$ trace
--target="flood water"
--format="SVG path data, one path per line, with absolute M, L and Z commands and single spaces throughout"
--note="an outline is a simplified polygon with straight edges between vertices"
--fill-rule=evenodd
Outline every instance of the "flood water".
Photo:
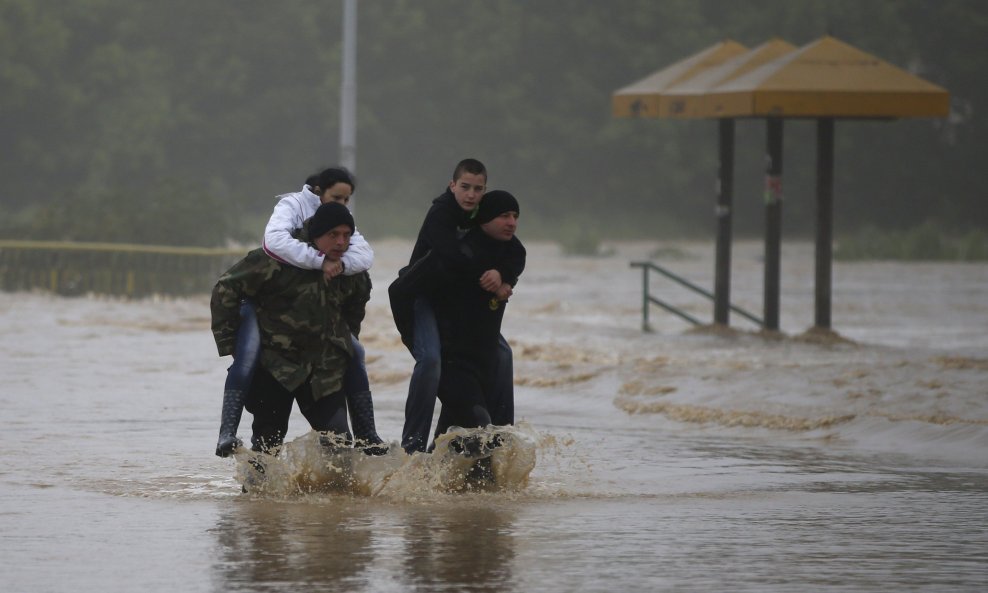
M 641 275 L 628 262 L 647 258 L 659 244 L 619 244 L 608 258 L 564 258 L 553 244 L 529 244 L 529 265 L 506 312 L 504 333 L 514 349 L 518 430 L 535 451 L 535 466 L 526 481 L 501 491 L 447 492 L 443 481 L 410 472 L 402 455 L 376 461 L 380 488 L 244 495 L 237 480 L 238 461 L 213 456 L 227 359 L 217 358 L 209 327 L 208 297 L 136 301 L 0 293 L 0 405 L 5 423 L 0 439 L 0 583 L 10 592 L 85 591 L 483 591 L 983 591 L 988 580 L 988 266 L 983 264 L 835 263 L 832 321 L 836 336 L 806 332 L 813 320 L 813 253 L 810 244 L 783 245 L 781 336 L 761 335 L 744 318 L 732 317 L 733 332 L 693 330 L 681 320 L 653 307 L 651 333 L 641 332 Z M 385 289 L 410 251 L 409 242 L 375 242 L 374 290 L 363 332 L 380 434 L 398 440 L 412 359 L 396 337 Z M 735 246 L 732 301 L 761 315 L 760 245 Z M 703 286 L 713 286 L 713 244 L 685 243 L 654 260 Z M 661 297 L 708 321 L 712 305 L 653 278 Z M 295 413 L 289 438 L 300 448 L 309 437 L 303 417 Z M 250 414 L 245 413 L 239 435 L 249 437 Z

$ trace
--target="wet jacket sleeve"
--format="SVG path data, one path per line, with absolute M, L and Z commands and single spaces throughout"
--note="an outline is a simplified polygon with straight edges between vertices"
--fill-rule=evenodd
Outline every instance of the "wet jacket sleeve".
M 458 221 L 448 207 L 432 206 L 423 224 L 422 234 L 434 255 L 442 259 L 444 264 L 451 270 L 461 272 L 470 270 L 470 260 L 461 250 L 458 228 Z
M 508 283 L 512 286 L 516 285 L 520 276 L 524 270 L 526 261 L 526 250 L 521 242 L 517 237 L 513 237 L 509 243 L 504 260 L 495 268 L 501 275 L 502 281 Z
M 292 236 L 293 231 L 302 227 L 304 221 L 302 217 L 302 207 L 297 196 L 290 195 L 278 201 L 265 229 L 263 241 L 264 251 L 275 260 L 305 269 L 321 269 L 324 259 L 324 255 L 307 243 L 300 242 Z
M 374 262 L 374 253 L 372 248 L 359 231 L 355 230 L 351 238 L 349 247 L 341 258 L 344 266 L 344 275 L 355 275 L 368 271 L 372 266 Z

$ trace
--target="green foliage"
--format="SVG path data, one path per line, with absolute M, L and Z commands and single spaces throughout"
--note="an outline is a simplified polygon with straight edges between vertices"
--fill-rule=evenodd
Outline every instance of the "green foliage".
M 962 234 L 951 233 L 935 222 L 928 221 L 917 227 L 903 231 L 891 230 L 880 230 L 874 227 L 866 227 L 853 234 L 838 241 L 834 255 L 837 260 L 929 260 L 984 261 L 988 260 L 988 232 L 975 230 Z
M 42 207 L 36 212 L 24 237 L 34 239 L 62 241 L 111 242 L 157 245 L 195 246 L 222 246 L 232 239 L 248 241 L 249 237 L 240 224 L 240 210 L 224 198 L 178 182 L 171 182 L 139 191 L 88 191 Z M 260 236 L 260 228 L 255 233 Z
M 457 160 L 470 155 L 485 161 L 491 173 L 490 187 L 511 190 L 535 220 L 551 220 L 563 211 L 581 220 L 595 221 L 603 205 L 609 210 L 607 238 L 702 230 L 710 237 L 716 168 L 716 126 L 712 121 L 616 120 L 609 109 L 613 91 L 728 37 L 752 47 L 774 36 L 801 45 L 829 33 L 949 89 L 955 108 L 950 121 L 838 122 L 834 226 L 851 232 L 867 224 L 907 230 L 932 217 L 959 228 L 988 228 L 984 155 L 988 153 L 986 53 L 979 51 L 988 32 L 988 14 L 979 0 L 749 0 L 741 3 L 722 0 L 382 0 L 359 3 L 358 82 L 358 223 L 375 236 L 414 234 L 432 198 L 442 191 Z M 307 174 L 338 159 L 341 1 L 239 2 L 91 0 L 56 1 L 0 0 L 0 127 L 5 145 L 0 165 L 0 204 L 13 215 L 24 209 L 65 208 L 68 197 L 89 204 L 71 221 L 85 236 L 129 235 L 137 213 L 106 218 L 97 207 L 181 179 L 184 192 L 236 200 L 236 211 L 264 220 L 277 194 L 297 190 Z M 785 233 L 808 235 L 813 229 L 815 161 L 811 121 L 785 124 Z M 735 188 L 735 229 L 740 236 L 761 233 L 764 121 L 738 122 Z M 182 219 L 187 210 L 176 207 L 157 214 L 178 219 L 163 225 L 174 238 L 200 223 Z M 234 210 L 217 203 L 209 217 L 214 229 L 237 234 L 225 219 Z M 554 231 L 549 224 L 529 227 L 547 237 Z M 20 225 L 3 233 L 30 233 Z

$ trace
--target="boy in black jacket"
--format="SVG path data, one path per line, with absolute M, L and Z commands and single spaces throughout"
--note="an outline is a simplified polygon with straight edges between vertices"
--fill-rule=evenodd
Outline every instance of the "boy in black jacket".
M 394 290 L 390 290 L 395 320 L 403 339 L 416 361 L 409 386 L 401 446 L 408 453 L 426 451 L 441 373 L 440 340 L 434 311 L 430 300 L 416 287 L 412 290 L 405 286 L 401 297 L 396 298 Z M 421 228 L 407 269 L 416 267 L 426 256 L 452 273 L 465 274 L 477 272 L 469 257 L 461 251 L 460 239 L 477 223 L 473 220 L 487 183 L 487 171 L 482 163 L 474 159 L 464 159 L 456 167 L 446 192 L 434 200 Z M 499 425 L 512 424 L 514 419 L 513 404 L 513 376 L 511 349 L 503 338 L 499 336 L 499 347 L 496 354 L 498 362 L 494 380 L 496 386 L 491 391 L 493 421 Z M 496 268 L 480 270 L 475 279 L 479 286 L 503 301 L 510 297 L 524 265 L 524 249 L 515 238 L 509 253 Z M 399 278 L 396 283 L 409 285 L 409 278 Z

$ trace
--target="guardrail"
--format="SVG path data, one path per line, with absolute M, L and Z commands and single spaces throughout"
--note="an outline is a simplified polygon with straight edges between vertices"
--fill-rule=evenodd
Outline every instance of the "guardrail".
M 153 295 L 182 295 L 208 293 L 220 275 L 246 253 L 248 249 L 209 248 L 136 245 L 130 244 L 1 240 L 0 245 L 0 291 L 45 290 L 64 295 L 99 294 L 138 298 Z
M 660 266 L 651 262 L 638 261 L 630 263 L 630 267 L 638 267 L 642 269 L 643 286 L 642 295 L 642 331 L 648 332 L 652 331 L 649 322 L 649 312 L 650 304 L 654 304 L 694 325 L 704 325 L 704 323 L 691 315 L 672 305 L 652 295 L 650 288 L 650 271 L 654 271 L 698 294 L 714 301 L 716 295 L 704 289 Z M 761 327 L 765 325 L 763 320 L 736 306 L 729 304 L 729 309 L 748 319 Z

